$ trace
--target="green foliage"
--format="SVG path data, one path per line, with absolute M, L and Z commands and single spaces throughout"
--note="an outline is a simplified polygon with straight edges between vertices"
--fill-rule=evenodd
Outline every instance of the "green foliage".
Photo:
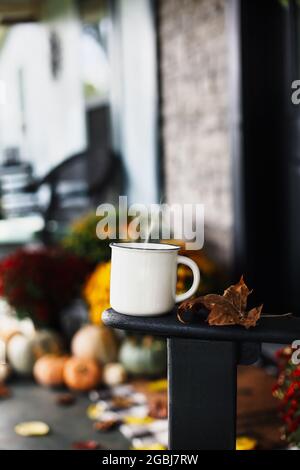
M 279 0 L 279 3 L 284 7 L 288 7 L 289 5 L 289 0 Z
M 85 216 L 74 223 L 71 227 L 69 232 L 63 240 L 62 245 L 68 250 L 79 256 L 84 258 L 94 265 L 102 261 L 106 261 L 110 259 L 110 251 L 109 244 L 111 240 L 108 239 L 104 240 L 100 240 L 97 236 L 96 229 L 100 218 L 92 213 L 90 213 Z
M 281 5 L 285 8 L 288 8 L 291 2 L 291 0 L 278 0 Z M 300 6 L 300 0 L 296 0 L 295 2 L 297 6 Z

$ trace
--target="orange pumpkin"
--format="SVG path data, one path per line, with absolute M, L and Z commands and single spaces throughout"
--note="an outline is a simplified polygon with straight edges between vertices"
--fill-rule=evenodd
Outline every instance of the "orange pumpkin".
M 41 385 L 53 387 L 63 385 L 64 382 L 63 375 L 64 366 L 69 357 L 63 356 L 56 356 L 51 354 L 47 354 L 37 360 L 34 366 L 33 374 L 37 382 L 41 384 Z
M 99 364 L 95 360 L 91 359 L 84 359 L 73 357 L 68 359 L 64 367 L 64 380 L 66 385 L 71 389 L 81 391 L 86 391 L 90 390 L 94 388 L 100 383 L 102 376 L 102 370 Z

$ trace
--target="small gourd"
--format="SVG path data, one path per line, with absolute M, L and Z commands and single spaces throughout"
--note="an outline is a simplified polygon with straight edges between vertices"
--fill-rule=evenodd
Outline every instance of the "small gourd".
M 107 386 L 111 387 L 119 385 L 125 382 L 127 378 L 127 374 L 125 369 L 123 365 L 119 363 L 111 363 L 104 366 L 103 375 L 103 381 Z

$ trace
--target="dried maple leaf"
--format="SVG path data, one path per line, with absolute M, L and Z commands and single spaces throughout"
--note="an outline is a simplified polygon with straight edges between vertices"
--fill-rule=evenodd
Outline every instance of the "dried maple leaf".
M 263 305 L 261 305 L 259 306 L 254 308 L 249 311 L 246 316 L 242 324 L 247 328 L 255 326 L 261 315 Z
M 224 305 L 224 303 L 222 302 L 216 302 L 212 307 L 208 317 L 207 320 L 210 325 L 215 325 L 226 326 L 236 324 L 238 323 L 238 317 L 235 312 L 233 308 L 228 305 Z
M 181 303 L 177 311 L 177 317 L 180 322 L 185 324 L 190 320 L 187 318 L 188 314 L 192 315 L 194 313 L 199 313 L 199 310 L 203 309 L 204 306 L 203 301 L 203 297 L 197 297 L 199 298 L 189 299 Z
M 242 325 L 246 328 L 255 326 L 260 317 L 263 305 L 256 307 L 247 312 L 247 300 L 251 292 L 245 283 L 242 275 L 240 281 L 236 284 L 231 286 L 224 291 L 223 295 L 211 294 L 187 301 L 180 305 L 177 316 L 181 322 L 186 323 L 183 316 L 188 310 L 194 312 L 204 306 L 209 312 L 207 320 L 210 325 L 224 326 L 237 324 Z
M 252 292 L 252 290 L 250 291 L 244 281 L 243 276 L 241 276 L 240 281 L 236 284 L 231 286 L 225 290 L 223 295 L 238 311 L 239 312 L 245 312 L 247 307 L 247 301 L 248 297 Z

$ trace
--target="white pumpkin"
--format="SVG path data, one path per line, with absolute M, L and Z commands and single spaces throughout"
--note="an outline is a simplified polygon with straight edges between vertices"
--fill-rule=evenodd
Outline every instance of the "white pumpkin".
M 111 364 L 107 364 L 104 366 L 103 375 L 103 381 L 107 386 L 111 387 L 116 386 L 122 384 L 126 381 L 127 377 L 127 374 L 125 369 L 123 365 L 119 363 L 109 363 Z
M 59 354 L 61 351 L 61 342 L 56 334 L 46 330 L 36 331 L 32 336 L 27 336 L 20 334 L 14 335 L 9 341 L 7 347 L 7 352 L 8 360 L 14 371 L 22 375 L 32 375 L 33 367 L 37 359 L 48 353 Z
M 113 330 L 105 327 L 99 327 L 95 325 L 86 325 L 81 328 L 74 336 L 72 341 L 71 348 L 73 355 L 82 359 L 93 359 L 105 364 L 116 361 L 118 354 L 118 344 L 116 336 Z

